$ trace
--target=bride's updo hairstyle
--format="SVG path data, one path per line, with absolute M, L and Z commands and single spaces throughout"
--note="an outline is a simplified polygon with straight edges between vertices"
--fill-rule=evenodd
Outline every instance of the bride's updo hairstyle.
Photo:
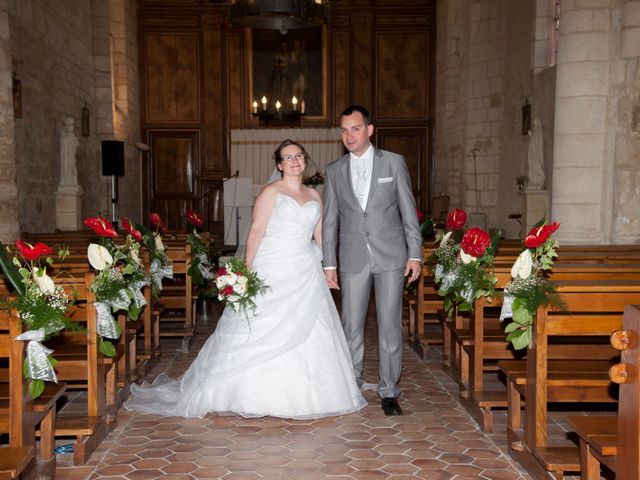
M 283 161 L 282 150 L 287 147 L 293 145 L 297 146 L 300 149 L 304 156 L 305 168 L 309 165 L 310 160 L 310 156 L 302 144 L 299 143 L 290 139 L 286 139 L 278 146 L 273 155 L 273 160 L 274 158 L 277 167 L 279 167 Z M 281 176 L 283 175 L 283 172 L 278 168 Z

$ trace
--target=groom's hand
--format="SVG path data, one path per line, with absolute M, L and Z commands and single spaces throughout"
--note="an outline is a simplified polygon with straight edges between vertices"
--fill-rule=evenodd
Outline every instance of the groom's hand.
M 407 280 L 410 284 L 417 279 L 420 275 L 421 271 L 421 262 L 417 260 L 408 260 L 405 268 L 404 277 L 408 277 Z
M 335 289 L 339 290 L 340 289 L 338 281 L 337 269 L 325 269 L 324 272 L 328 287 L 331 289 Z

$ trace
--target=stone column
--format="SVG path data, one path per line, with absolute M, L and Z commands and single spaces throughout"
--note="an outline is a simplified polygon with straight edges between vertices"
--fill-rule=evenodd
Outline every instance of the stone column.
M 580 244 L 600 244 L 610 242 L 611 191 L 613 160 L 608 133 L 610 122 L 608 108 L 610 61 L 612 46 L 610 0 L 563 0 L 560 7 L 561 14 L 556 86 L 552 203 L 552 219 L 561 223 L 561 229 L 554 235 L 561 243 Z
M 17 239 L 19 234 L 18 211 L 17 207 L 18 203 L 16 176 L 15 134 L 12 80 L 12 68 L 9 21 L 8 14 L 0 9 L 0 240 L 7 243 Z

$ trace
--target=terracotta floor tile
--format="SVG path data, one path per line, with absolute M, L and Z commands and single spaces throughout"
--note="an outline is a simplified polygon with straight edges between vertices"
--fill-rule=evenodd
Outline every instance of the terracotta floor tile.
M 58 480 L 108 480 L 118 478 L 127 480 L 186 480 L 211 479 L 236 480 L 313 480 L 317 479 L 390 480 L 424 479 L 441 480 L 466 480 L 472 478 L 503 480 L 524 480 L 529 479 L 506 454 L 505 414 L 496 415 L 496 434 L 484 435 L 457 400 L 457 385 L 440 369 L 439 348 L 429 352 L 431 356 L 425 363 L 407 346 L 405 350 L 400 402 L 405 414 L 397 417 L 384 417 L 376 391 L 363 392 L 370 405 L 361 411 L 350 415 L 305 421 L 297 421 L 273 418 L 246 418 L 210 414 L 202 419 L 186 419 L 120 411 L 117 425 L 90 459 L 91 466 L 71 467 L 72 454 L 59 455 Z M 163 341 L 163 357 L 148 379 L 154 378 L 163 370 L 176 377 L 187 368 L 212 330 L 212 323 L 201 324 L 191 353 L 178 352 L 179 341 L 175 340 Z M 365 378 L 369 381 L 377 381 L 377 348 L 374 329 L 367 331 L 367 356 L 365 360 Z M 562 415 L 558 415 L 549 430 L 562 437 Z M 86 395 L 72 393 L 73 402 L 86 404 Z M 66 412 L 84 407 L 65 406 Z

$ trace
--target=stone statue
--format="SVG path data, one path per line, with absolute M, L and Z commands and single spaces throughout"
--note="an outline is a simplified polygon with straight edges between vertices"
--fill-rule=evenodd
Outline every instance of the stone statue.
M 540 119 L 536 117 L 533 120 L 531 129 L 528 133 L 530 137 L 528 149 L 528 180 L 527 187 L 530 189 L 543 189 L 545 180 L 544 163 L 543 136 L 543 132 Z
M 64 122 L 64 126 L 60 134 L 60 176 L 59 187 L 74 187 L 78 188 L 78 178 L 76 164 L 76 153 L 79 143 L 77 138 L 74 132 L 75 122 L 72 117 L 67 117 Z

